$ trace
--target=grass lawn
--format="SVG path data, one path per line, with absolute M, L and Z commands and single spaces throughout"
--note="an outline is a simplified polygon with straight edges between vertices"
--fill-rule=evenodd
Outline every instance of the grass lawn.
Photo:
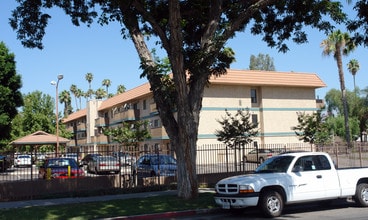
M 202 209 L 209 208 L 213 208 L 217 207 L 213 198 L 213 193 L 200 193 L 198 199 L 188 200 L 183 200 L 174 195 L 155 197 L 150 197 L 142 199 L 133 199 L 115 200 L 102 202 L 82 203 L 53 206 L 34 207 L 2 210 L 0 213 L 0 219 L 13 219 L 20 220 L 25 219 L 29 220 L 34 219 L 64 219 L 82 220 L 124 216 L 148 214 L 172 211 L 178 211 Z

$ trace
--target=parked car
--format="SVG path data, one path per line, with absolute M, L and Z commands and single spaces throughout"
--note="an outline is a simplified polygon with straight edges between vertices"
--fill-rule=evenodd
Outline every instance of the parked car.
M 88 154 L 84 156 L 80 162 L 80 165 L 84 166 L 88 165 L 88 164 L 93 158 L 98 156 L 102 156 L 102 154 L 98 153 L 94 153 L 92 154 Z
M 258 155 L 257 153 L 257 149 L 252 150 L 247 154 L 244 156 L 243 161 L 245 162 L 249 162 L 262 163 L 267 159 L 278 154 L 279 153 L 277 153 L 270 149 L 265 149 L 262 148 L 258 149 Z
M 11 168 L 11 161 L 9 157 L 4 155 L 0 155 L 0 172 L 5 172 L 10 166 Z
M 120 165 L 119 161 L 116 157 L 110 156 L 95 156 L 97 157 L 92 157 L 92 160 L 89 161 L 87 165 L 87 171 L 89 172 L 93 172 L 97 174 L 104 173 L 110 173 L 112 172 L 116 174 L 120 172 Z
M 121 166 L 127 165 L 131 166 L 135 161 L 135 158 L 131 155 L 129 153 L 123 152 L 113 152 L 112 155 L 113 156 L 121 160 L 120 161 Z
M 14 166 L 17 167 L 25 167 L 29 166 L 28 167 L 32 166 L 32 159 L 31 155 L 23 154 L 19 154 L 21 155 L 17 155 L 14 160 Z
M 71 158 L 76 160 L 74 161 L 78 161 L 76 162 L 80 161 L 78 154 L 79 153 L 67 153 L 62 156 L 65 158 Z
M 133 175 L 137 175 L 138 178 L 148 177 L 159 176 L 176 176 L 177 172 L 177 162 L 175 158 L 169 155 L 168 155 L 147 154 L 140 157 L 132 167 L 133 171 Z
M 244 208 L 254 207 L 258 207 L 261 213 L 268 217 L 277 217 L 281 215 L 285 205 L 310 202 L 329 202 L 333 200 L 352 198 L 358 206 L 364 207 L 368 207 L 368 196 L 367 198 L 368 186 L 367 182 L 368 176 L 368 168 L 364 167 L 359 168 L 337 169 L 332 159 L 328 153 L 318 152 L 300 152 L 296 153 L 281 154 L 273 157 L 263 163 L 251 174 L 241 175 L 228 177 L 219 181 L 215 186 L 216 193 L 214 197 L 216 204 L 225 209 L 240 210 Z
M 83 169 L 80 168 L 77 163 L 73 158 L 66 158 L 61 157 L 57 158 L 50 158 L 45 160 L 44 164 L 40 166 L 39 171 L 39 178 L 42 179 L 48 179 L 47 175 L 48 171 L 51 179 L 59 178 L 57 179 L 66 178 L 71 178 L 84 177 L 84 173 Z

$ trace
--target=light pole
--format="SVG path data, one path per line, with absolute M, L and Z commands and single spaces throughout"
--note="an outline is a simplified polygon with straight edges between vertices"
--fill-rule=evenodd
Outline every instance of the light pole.
M 53 85 L 56 85 L 56 97 L 55 101 L 56 107 L 56 114 L 55 112 L 56 118 L 56 146 L 55 157 L 58 157 L 59 143 L 59 127 L 58 110 L 58 88 L 59 82 L 62 78 L 63 80 L 63 75 L 61 74 L 60 73 L 57 77 L 57 82 L 53 81 L 51 81 L 52 86 Z

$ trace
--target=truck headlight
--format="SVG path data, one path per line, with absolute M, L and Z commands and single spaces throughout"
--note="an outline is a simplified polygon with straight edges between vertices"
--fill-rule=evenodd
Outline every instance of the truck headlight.
M 254 190 L 252 186 L 248 185 L 239 185 L 239 193 L 250 193 L 254 192 Z

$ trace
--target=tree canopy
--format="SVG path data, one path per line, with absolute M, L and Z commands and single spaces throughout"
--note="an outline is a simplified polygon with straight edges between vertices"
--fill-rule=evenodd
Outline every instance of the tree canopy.
M 293 41 L 299 43 L 307 43 L 307 34 L 304 27 L 309 26 L 328 33 L 335 28 L 330 21 L 341 22 L 345 21 L 346 16 L 341 10 L 341 1 L 317 0 L 300 1 L 296 0 L 281 1 L 276 0 L 234 1 L 212 0 L 207 1 L 197 0 L 186 1 L 172 0 L 134 0 L 124 1 L 88 0 L 84 1 L 74 0 L 69 1 L 49 0 L 30 1 L 26 0 L 19 0 L 19 6 L 12 12 L 11 25 L 17 32 L 17 36 L 24 46 L 34 48 L 43 48 L 42 40 L 45 34 L 45 29 L 51 16 L 47 12 L 49 8 L 56 7 L 63 9 L 66 14 L 70 16 L 73 24 L 79 26 L 82 22 L 91 25 L 95 19 L 102 25 L 107 25 L 111 22 L 117 22 L 121 24 L 121 32 L 124 38 L 130 38 L 134 44 L 141 61 L 141 67 L 150 84 L 160 117 L 170 139 L 171 144 L 176 153 L 178 164 L 178 195 L 187 199 L 198 196 L 198 187 L 196 171 L 196 145 L 198 134 L 198 129 L 204 89 L 212 75 L 218 75 L 226 74 L 226 70 L 234 59 L 234 53 L 231 49 L 226 47 L 226 42 L 235 36 L 237 32 L 247 31 L 251 34 L 263 36 L 263 40 L 270 46 L 284 52 L 288 51 L 287 41 Z M 147 45 L 147 39 L 157 39 L 157 44 L 166 51 L 172 71 L 172 83 L 168 83 L 163 70 L 155 61 L 152 52 Z M 175 104 L 168 101 L 175 97 Z
M 260 70 L 271 71 L 275 71 L 275 67 L 274 64 L 272 56 L 271 58 L 267 53 L 266 55 L 261 53 L 260 52 L 257 56 L 257 58 L 255 55 L 251 55 L 250 60 L 249 69 L 252 70 Z
M 226 110 L 225 111 L 225 116 L 220 120 L 216 120 L 220 123 L 222 130 L 216 130 L 215 135 L 219 138 L 217 139 L 232 148 L 239 144 L 244 145 L 252 142 L 253 138 L 257 136 L 259 132 L 258 127 L 258 122 L 253 123 L 250 119 L 251 119 L 251 115 L 248 108 L 246 111 L 239 110 L 233 115 Z
M 20 89 L 22 87 L 21 76 L 16 72 L 16 68 L 15 55 L 9 51 L 9 50 L 3 42 L 0 42 L 0 104 L 0 143 L 1 147 L 4 147 L 10 138 L 11 130 L 12 127 L 11 122 L 16 116 L 18 112 L 17 108 L 23 105 L 23 101 Z

